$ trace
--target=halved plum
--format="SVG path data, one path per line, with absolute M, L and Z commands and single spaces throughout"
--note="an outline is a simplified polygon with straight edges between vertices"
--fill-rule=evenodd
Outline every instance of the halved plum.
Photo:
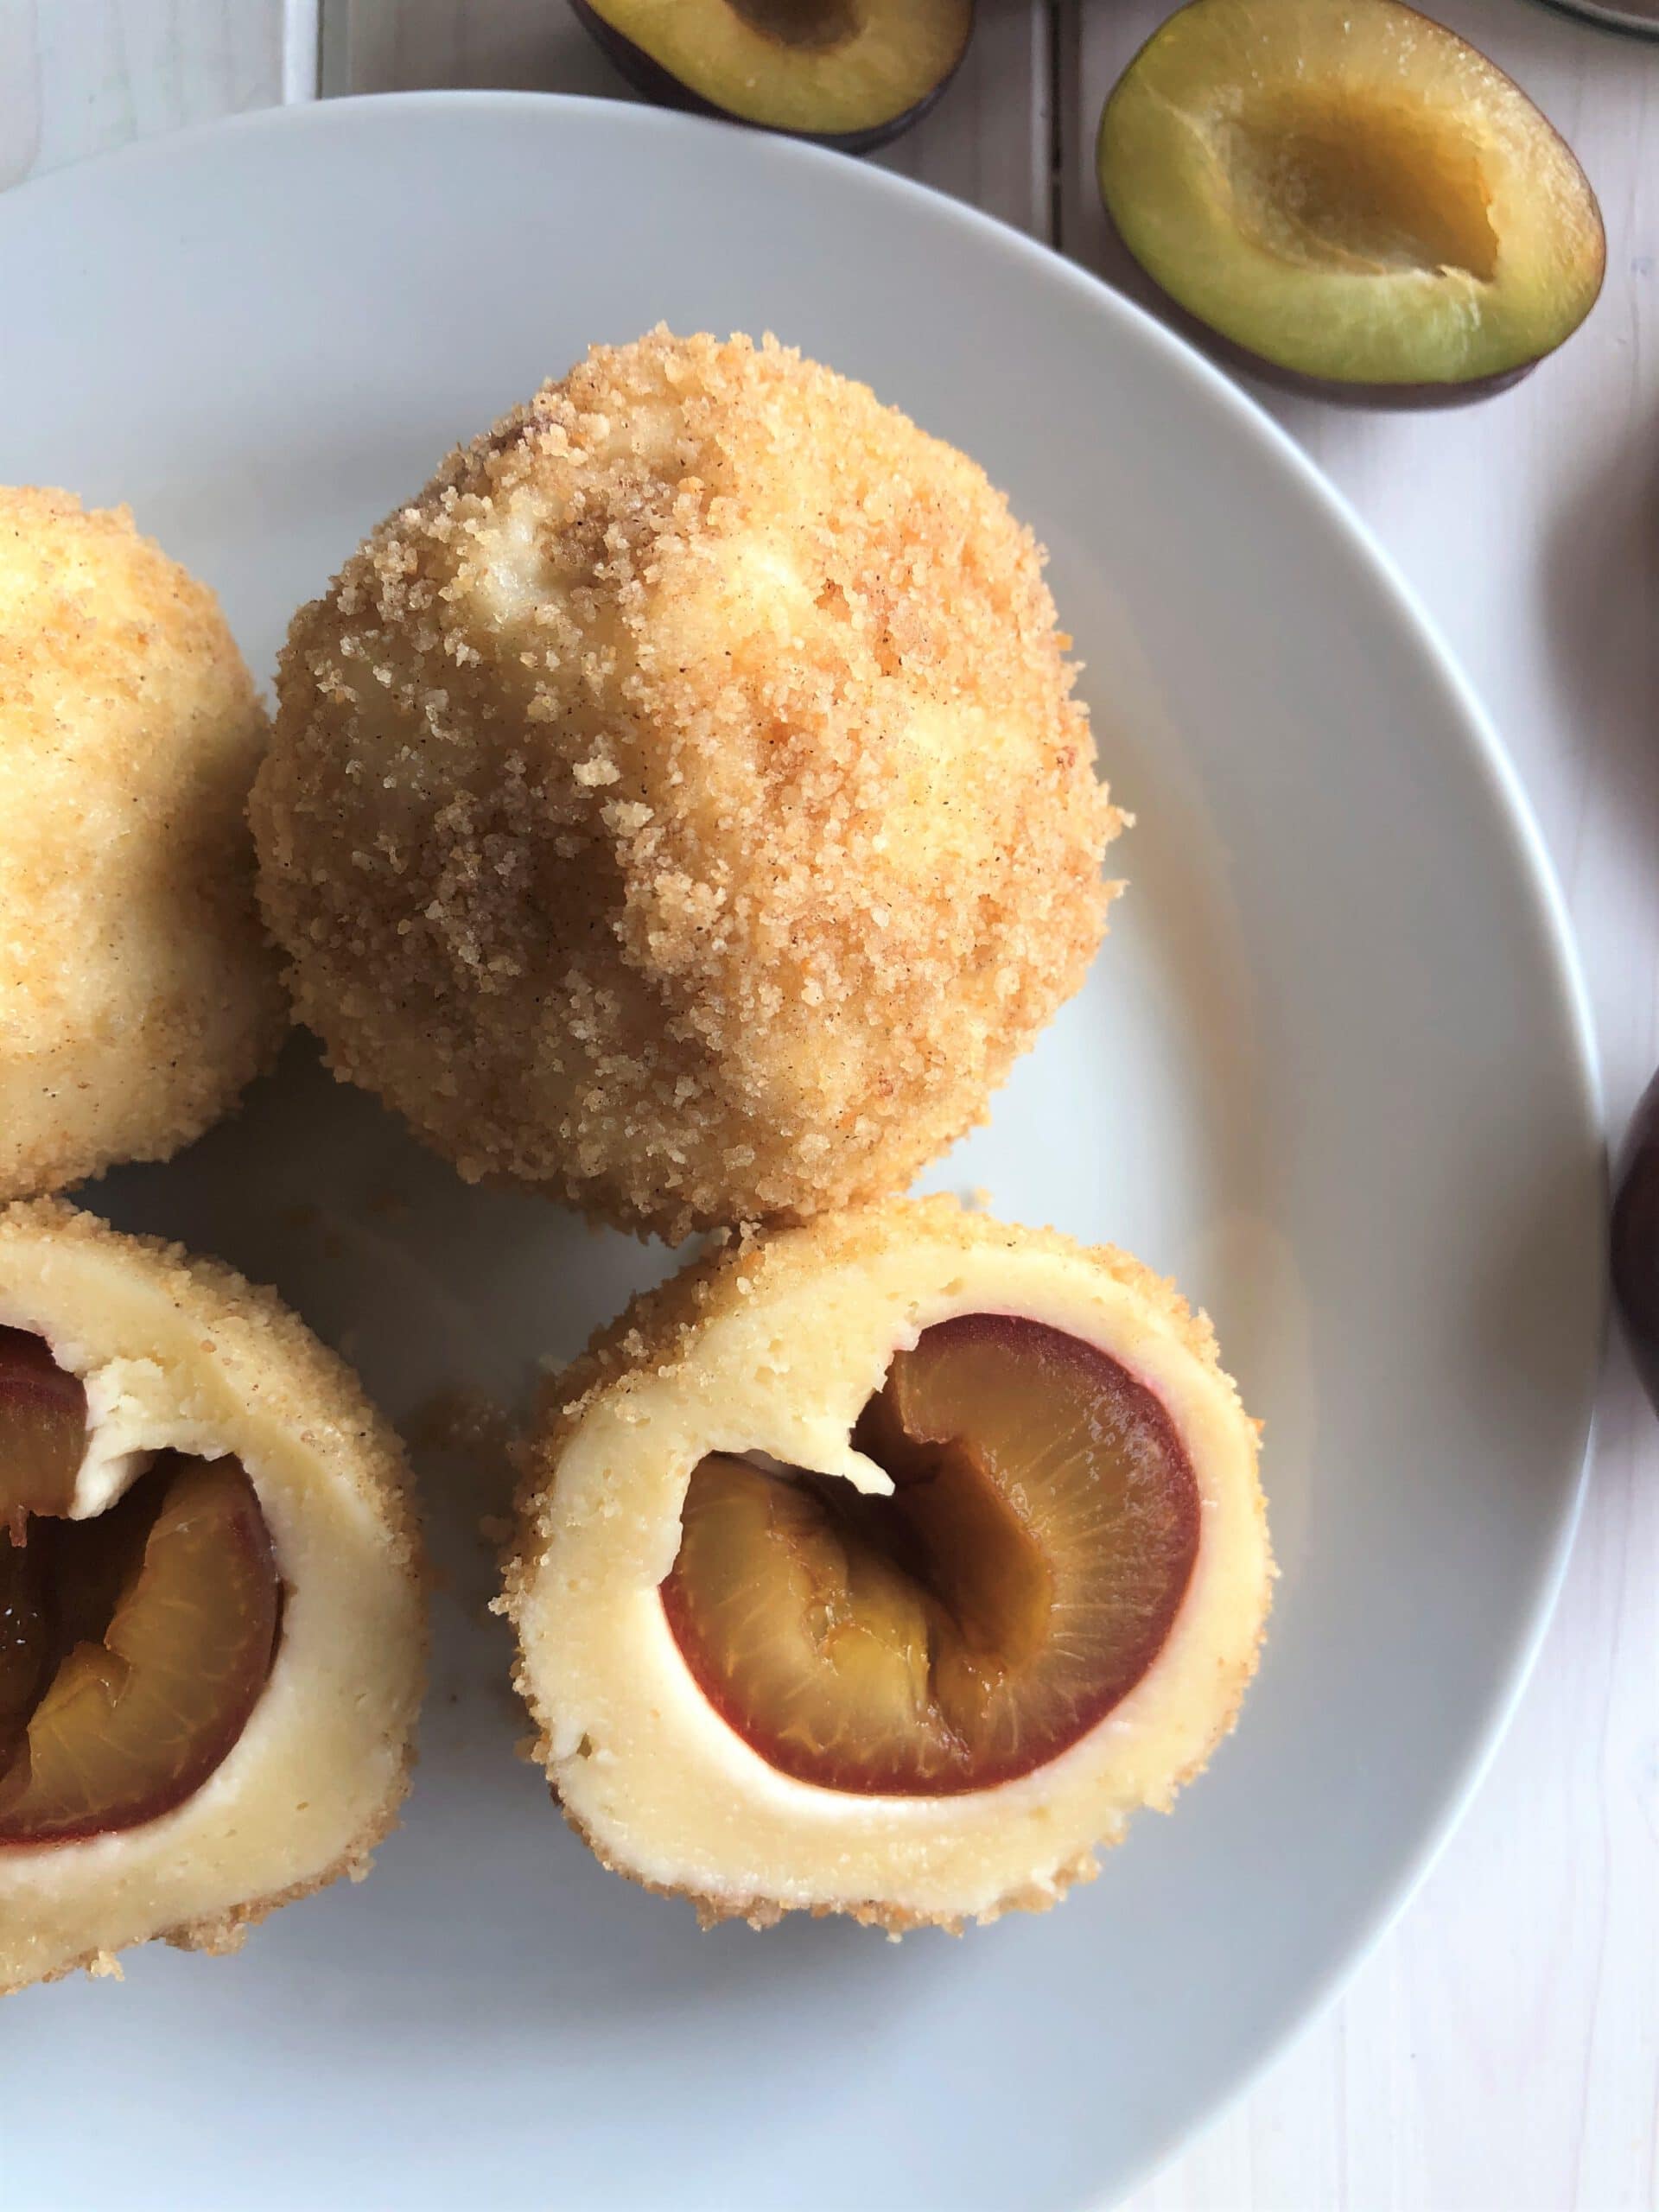
M 169 1452 L 107 1514 L 50 1529 L 37 1583 L 51 1646 L 44 1687 L 8 1758 L 0 1745 L 0 1846 L 58 1844 L 130 1827 L 171 1810 L 200 1787 L 237 1742 L 268 1679 L 279 1634 L 282 1595 L 270 1535 L 252 1484 L 237 1460 L 203 1461 Z
M 1171 301 L 1249 370 L 1382 404 L 1445 403 L 1501 390 L 1564 340 L 1588 315 L 1601 286 L 1606 250 L 1599 209 L 1580 166 L 1547 119 L 1512 80 L 1452 31 L 1394 0 L 1189 0 L 1143 46 L 1108 99 L 1101 122 L 1096 162 L 1105 209 L 1130 253 Z
M 80 1381 L 58 1365 L 44 1339 L 25 1330 L 0 1326 L 0 1524 L 18 1547 L 26 1544 L 29 1516 L 62 1516 L 69 1511 L 86 1440 L 86 1401 Z
M 973 26 L 973 0 L 571 0 L 575 12 L 622 73 L 648 97 L 664 104 L 810 137 L 855 154 L 885 143 L 921 118 L 938 99 L 965 54 Z
M 864 1496 L 841 1479 L 715 1453 L 694 1470 L 683 1506 L 682 1547 L 661 1591 L 668 1622 L 694 1678 L 721 1718 L 779 1770 L 829 1789 L 874 1794 L 944 1795 L 990 1787 L 1048 1764 L 1097 1725 L 1142 1679 L 1166 1643 L 1192 1575 L 1200 1527 L 1197 1482 L 1185 1447 L 1163 1404 L 1121 1363 L 1096 1347 L 1023 1316 L 975 1313 L 938 1325 L 893 1360 L 884 1387 L 861 1415 L 854 1442 L 893 1478 L 891 1497 Z

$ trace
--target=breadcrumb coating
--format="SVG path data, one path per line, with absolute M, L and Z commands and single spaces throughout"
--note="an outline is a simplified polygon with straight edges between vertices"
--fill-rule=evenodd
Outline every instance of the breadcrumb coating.
M 987 1096 L 1082 977 L 1106 925 L 1102 854 L 1122 822 L 1102 785 L 1035 543 L 975 464 L 855 384 L 775 343 L 658 332 L 589 358 L 448 461 L 415 502 L 390 517 L 294 624 L 281 664 L 276 734 L 252 801 L 265 914 L 287 951 L 297 1014 L 324 1039 L 334 1070 L 394 1104 L 468 1179 L 517 1179 L 621 1225 L 670 1236 L 734 1219 L 796 1220 L 888 1192 L 985 1115 Z
M 128 510 L 88 511 L 66 492 L 0 487 L 0 1200 L 57 1189 L 124 1160 L 167 1158 L 224 1114 L 249 1080 L 273 1059 L 287 1022 L 276 969 L 257 914 L 245 802 L 267 734 L 266 717 L 213 594 L 137 531 Z

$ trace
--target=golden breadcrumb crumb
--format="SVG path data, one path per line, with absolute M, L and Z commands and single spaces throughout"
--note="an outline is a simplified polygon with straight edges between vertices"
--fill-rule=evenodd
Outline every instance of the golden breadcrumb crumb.
M 1034 541 L 974 463 L 851 382 L 779 345 L 657 333 L 632 345 L 602 348 L 447 462 L 416 500 L 391 515 L 294 624 L 281 664 L 276 734 L 252 802 L 265 913 L 287 951 L 297 1013 L 324 1038 L 334 1070 L 394 1103 L 467 1177 L 521 1179 L 623 1225 L 668 1235 L 740 1218 L 796 1219 L 886 1193 L 984 1116 L 988 1096 L 1085 973 L 1113 893 L 1100 861 L 1121 820 L 1101 785 Z
M 166 1158 L 221 1116 L 251 1078 L 273 1060 L 287 1021 L 277 974 L 256 912 L 245 802 L 268 731 L 264 715 L 213 594 L 136 531 L 127 509 L 89 512 L 62 491 L 0 488 L 0 1200 L 59 1188 L 124 1160 Z
M 647 1879 L 626 1860 L 612 1853 L 562 1799 L 556 1783 L 550 1780 L 550 1796 L 569 1827 L 606 1868 L 655 1896 L 683 1898 L 694 1907 L 700 1928 L 706 1931 L 734 1920 L 760 1932 L 780 1924 L 791 1910 L 804 1910 L 813 1919 L 844 1917 L 861 1926 L 880 1929 L 893 1942 L 927 1927 L 959 1938 L 969 1922 L 964 1915 L 918 1912 L 875 1898 L 798 1908 L 759 1894 L 743 1898 L 720 1897 Z M 1072 1887 L 1096 1879 L 1101 1869 L 1093 1848 L 1054 1869 L 1046 1885 L 1026 1885 L 1009 1891 L 994 1904 L 972 1914 L 973 1925 L 990 1925 L 1010 1912 L 1044 1913 L 1065 1899 Z M 548 1751 L 545 1738 L 535 1739 L 530 1756 L 533 1764 L 543 1764 Z M 1101 1838 L 1101 1846 L 1116 1845 L 1122 1832 Z
M 251 1929 L 286 1905 L 301 1901 L 342 1878 L 360 1882 L 372 1871 L 374 1852 L 397 1826 L 410 1784 L 416 1754 L 412 1741 L 404 1751 L 402 1773 L 378 1816 L 365 1824 L 348 1849 L 334 1863 L 312 1878 L 245 1903 L 213 1917 L 187 1921 L 157 1931 L 152 1940 L 213 1957 L 229 1956 L 241 1950 Z M 17 1993 L 22 1987 L 44 1985 L 83 1971 L 93 1978 L 125 1979 L 118 1955 L 103 1948 L 66 1961 L 27 1981 L 0 1985 L 0 1996 Z

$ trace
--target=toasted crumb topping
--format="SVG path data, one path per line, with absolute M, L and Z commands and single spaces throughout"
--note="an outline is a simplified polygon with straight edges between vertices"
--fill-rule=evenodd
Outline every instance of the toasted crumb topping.
M 274 1059 L 288 1021 L 276 964 L 257 915 L 245 805 L 267 734 L 266 716 L 213 594 L 137 531 L 128 509 L 88 510 L 66 491 L 0 486 L 0 1201 L 62 1188 L 124 1160 L 168 1158 L 225 1113 L 247 1083 Z
M 390 517 L 294 624 L 281 669 L 276 739 L 253 803 L 267 916 L 288 952 L 298 1012 L 324 1038 L 335 1069 L 396 1104 L 467 1176 L 523 1179 L 624 1225 L 668 1234 L 740 1218 L 793 1219 L 883 1194 L 984 1116 L 986 1097 L 1085 972 L 1113 893 L 1100 861 L 1121 821 L 1102 785 L 1035 543 L 975 464 L 849 381 L 771 341 L 657 333 L 631 346 L 602 348 L 446 462 L 418 499 Z

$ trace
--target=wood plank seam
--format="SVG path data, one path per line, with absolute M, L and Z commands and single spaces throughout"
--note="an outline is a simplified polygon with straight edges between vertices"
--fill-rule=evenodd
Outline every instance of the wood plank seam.
M 321 97 L 322 75 L 323 0 L 283 0 L 282 42 L 282 91 L 283 105 L 304 104 Z

